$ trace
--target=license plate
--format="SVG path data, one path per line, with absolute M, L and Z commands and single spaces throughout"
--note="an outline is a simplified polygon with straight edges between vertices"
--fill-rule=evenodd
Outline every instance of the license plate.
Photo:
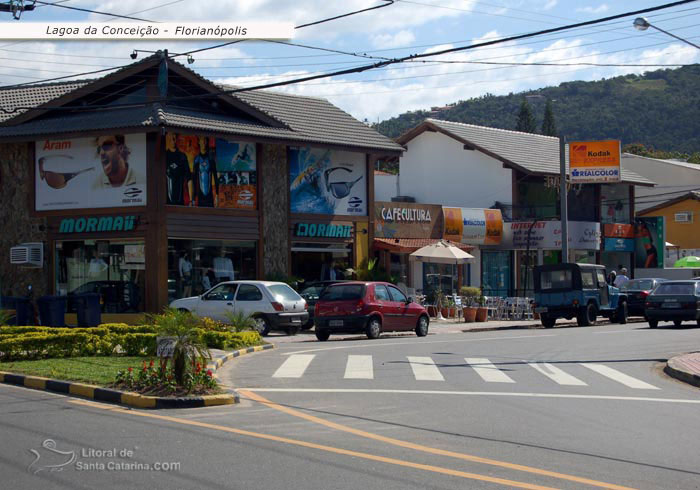
M 662 308 L 679 308 L 682 306 L 678 303 L 664 303 L 663 305 L 662 303 Z
M 301 318 L 296 317 L 292 317 L 291 320 L 292 323 L 301 323 Z
M 343 326 L 344 323 L 343 320 L 330 320 L 329 322 L 329 326 L 332 327 L 338 327 Z
M 548 308 L 546 307 L 538 307 L 533 310 L 537 313 L 544 313 L 548 312 Z

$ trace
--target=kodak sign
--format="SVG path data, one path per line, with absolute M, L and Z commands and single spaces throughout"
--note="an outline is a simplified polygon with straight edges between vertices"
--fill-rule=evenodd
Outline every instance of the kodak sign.
M 621 178 L 620 171 L 621 147 L 619 140 L 607 140 L 603 141 L 569 142 L 569 159 L 570 183 L 599 183 L 620 182 Z

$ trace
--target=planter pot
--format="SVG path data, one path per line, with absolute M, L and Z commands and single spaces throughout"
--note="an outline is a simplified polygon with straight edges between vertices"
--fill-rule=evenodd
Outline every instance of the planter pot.
M 437 317 L 437 307 L 433 305 L 429 305 L 431 306 L 427 306 L 427 311 L 430 317 L 434 318 Z
M 445 307 L 441 308 L 441 313 L 444 318 L 450 318 L 449 312 L 449 308 Z
M 478 322 L 486 322 L 487 320 L 488 309 L 484 307 L 481 307 L 477 308 L 475 321 Z
M 456 315 L 456 307 L 448 307 L 448 312 L 449 318 L 454 318 Z
M 466 307 L 463 309 L 463 313 L 465 322 L 474 322 L 476 317 L 477 312 L 477 308 L 473 307 Z

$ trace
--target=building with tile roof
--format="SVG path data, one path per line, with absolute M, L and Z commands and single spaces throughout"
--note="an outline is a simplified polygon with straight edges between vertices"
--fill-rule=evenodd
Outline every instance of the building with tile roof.
M 30 282 L 38 294 L 74 295 L 85 291 L 101 294 L 103 321 L 137 321 L 143 311 L 157 312 L 175 298 L 199 294 L 227 279 L 283 278 L 322 279 L 333 266 L 358 267 L 369 258 L 372 229 L 375 160 L 400 156 L 403 148 L 324 99 L 217 85 L 160 52 L 97 79 L 0 87 L 0 123 L 1 201 L 7 230 L 0 239 L 0 249 L 7 258 L 11 248 L 20 245 L 13 257 L 30 250 L 43 252 L 43 259 L 32 263 L 0 263 L 0 290 L 19 295 Z M 276 316 L 267 319 L 272 326 L 296 331 L 297 325 L 280 324 Z M 76 323 L 75 305 L 70 299 L 68 323 Z

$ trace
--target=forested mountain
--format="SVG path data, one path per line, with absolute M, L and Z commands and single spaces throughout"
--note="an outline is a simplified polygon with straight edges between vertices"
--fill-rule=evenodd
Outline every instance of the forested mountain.
M 539 133 L 544 113 L 546 98 L 552 99 L 552 107 L 557 130 L 571 140 L 621 139 L 623 144 L 640 143 L 648 148 L 689 153 L 700 152 L 700 64 L 687 67 L 646 72 L 643 76 L 628 75 L 592 82 L 574 81 L 538 90 L 500 96 L 488 94 L 478 98 L 458 102 L 436 111 L 414 111 L 380 122 L 372 127 L 390 137 L 396 137 L 429 117 L 505 129 L 515 129 L 519 111 L 525 95 L 541 94 L 544 98 L 533 98 L 528 101 L 536 120 L 536 126 Z

